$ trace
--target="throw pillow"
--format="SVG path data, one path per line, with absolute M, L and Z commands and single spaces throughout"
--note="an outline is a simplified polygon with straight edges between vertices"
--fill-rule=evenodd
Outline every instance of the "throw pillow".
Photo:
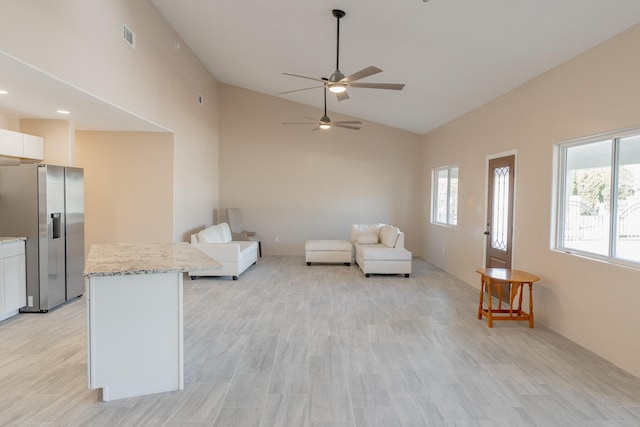
M 228 224 L 222 223 L 217 225 L 211 226 L 199 232 L 198 235 L 199 242 L 204 243 L 227 243 L 231 241 L 231 233 Z
M 361 244 L 377 244 L 378 242 L 378 236 L 376 233 L 368 232 L 363 232 L 358 235 L 358 243 Z
M 391 248 L 395 247 L 397 240 L 399 236 L 399 229 L 396 227 L 385 225 L 380 232 L 380 242 L 384 245 Z

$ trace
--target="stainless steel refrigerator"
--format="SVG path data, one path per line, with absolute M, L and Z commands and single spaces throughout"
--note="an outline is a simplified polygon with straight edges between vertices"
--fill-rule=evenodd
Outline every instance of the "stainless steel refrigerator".
M 46 312 L 59 305 L 84 293 L 84 281 L 82 275 L 84 267 L 84 188 L 83 169 L 77 168 L 38 164 L 26 164 L 14 166 L 0 166 L 0 235 L 7 236 L 26 237 L 27 305 L 20 312 Z

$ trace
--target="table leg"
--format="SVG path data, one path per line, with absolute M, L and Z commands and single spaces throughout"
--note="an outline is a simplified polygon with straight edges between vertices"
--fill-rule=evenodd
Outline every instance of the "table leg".
M 517 291 L 517 287 L 514 288 L 514 285 L 512 282 L 508 283 L 509 291 L 509 303 L 510 301 L 509 308 L 509 317 L 513 317 L 513 303 L 515 296 L 514 289 L 516 289 Z
M 524 290 L 523 288 L 523 284 L 521 282 L 519 285 L 519 295 L 518 310 L 518 314 L 519 316 L 522 312 L 522 302 L 523 296 L 522 294 Z
M 483 299 L 484 289 L 484 283 L 485 285 L 484 277 L 481 277 L 481 285 L 479 301 L 478 314 L 478 319 L 481 320 L 482 318 Z
M 488 311 L 487 309 L 488 327 L 492 329 L 492 302 L 491 285 L 492 283 L 490 279 L 487 280 L 488 296 Z
M 533 304 L 532 287 L 533 283 L 528 283 L 529 287 L 529 295 L 530 293 L 529 300 L 529 326 L 530 328 L 534 328 L 534 323 Z

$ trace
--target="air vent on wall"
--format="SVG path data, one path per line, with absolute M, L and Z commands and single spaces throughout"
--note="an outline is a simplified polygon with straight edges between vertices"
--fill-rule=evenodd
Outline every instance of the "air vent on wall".
M 134 48 L 136 47 L 135 38 L 136 40 L 135 34 L 132 30 L 127 27 L 126 24 L 123 24 L 122 32 L 123 36 L 123 38 L 128 44 Z

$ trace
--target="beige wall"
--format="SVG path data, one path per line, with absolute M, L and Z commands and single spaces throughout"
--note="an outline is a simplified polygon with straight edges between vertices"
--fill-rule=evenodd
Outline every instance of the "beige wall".
M 23 0 L 2 8 L 2 24 L 0 28 L 0 50 L 112 104 L 166 127 L 174 132 L 174 200 L 172 206 L 174 222 L 174 240 L 183 240 L 191 230 L 211 222 L 211 213 L 218 203 L 218 165 L 217 82 L 182 41 L 180 50 L 175 51 L 175 43 L 179 38 L 154 7 L 146 1 L 112 0 L 69 0 L 62 3 L 38 0 Z M 122 23 L 127 24 L 137 35 L 137 48 L 133 49 L 121 39 Z M 202 106 L 197 103 L 197 94 L 203 95 L 205 102 Z
M 640 125 L 640 80 L 637 72 L 640 67 L 640 56 L 632 54 L 640 43 L 640 25 L 554 69 L 490 103 L 424 136 L 423 175 L 427 181 L 432 168 L 448 164 L 460 165 L 459 227 L 443 228 L 424 222 L 423 250 L 425 258 L 477 287 L 480 280 L 474 269 L 482 266 L 485 216 L 476 212 L 478 205 L 485 212 L 486 156 L 516 149 L 516 191 L 514 245 L 514 266 L 539 275 L 541 280 L 534 290 L 535 312 L 537 320 L 640 377 L 640 342 L 637 338 L 640 313 L 636 305 L 640 298 L 640 271 L 568 255 L 551 250 L 553 145 L 574 138 Z M 428 213 L 429 189 L 425 188 L 423 210 Z
M 173 221 L 173 151 L 172 134 L 167 133 L 101 132 L 76 132 L 76 166 L 84 168 L 85 180 L 85 246 L 87 253 L 92 243 L 120 243 L 169 242 L 173 241 L 172 225 Z
M 20 119 L 17 117 L 5 114 L 0 113 L 0 129 L 5 129 L 20 132 Z
M 66 166 L 75 166 L 75 134 L 74 123 L 66 120 L 45 120 L 23 119 L 20 122 L 20 131 L 23 133 L 39 136 L 44 138 L 44 149 L 45 155 L 43 163 L 48 164 Z
M 420 172 L 420 135 L 368 122 L 358 131 L 339 129 L 312 132 L 313 125 L 282 125 L 287 121 L 306 121 L 305 116 L 321 118 L 322 110 L 227 85 L 220 85 L 220 157 L 221 207 L 240 207 L 246 228 L 257 231 L 263 239 L 263 251 L 267 254 L 303 254 L 305 239 L 349 239 L 351 223 L 383 222 L 396 225 L 406 232 L 406 246 L 420 256 L 421 177 Z M 353 119 L 329 112 L 331 120 Z M 318 90 L 318 101 L 323 98 Z

